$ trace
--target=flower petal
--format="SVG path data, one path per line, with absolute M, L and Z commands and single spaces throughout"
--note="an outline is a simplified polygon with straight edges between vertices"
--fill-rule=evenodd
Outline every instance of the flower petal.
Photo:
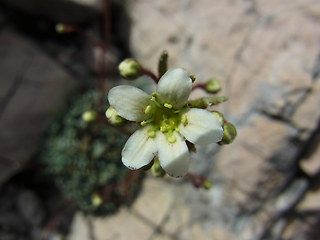
M 186 126 L 182 122 L 179 126 L 180 133 L 189 141 L 195 144 L 204 145 L 220 141 L 223 136 L 223 129 L 217 117 L 209 111 L 201 109 L 194 108 L 189 110 L 185 113 L 186 119 Z
M 161 133 L 161 134 L 158 133 L 159 136 L 157 137 L 158 143 L 158 149 L 159 147 L 158 155 L 161 167 L 170 175 L 174 177 L 180 177 L 184 176 L 187 172 L 189 167 L 190 158 L 188 149 L 186 144 L 183 138 L 179 134 L 175 133 L 176 141 L 175 143 L 169 143 L 167 140 L 165 135 Z
M 126 85 L 121 85 L 123 86 L 118 86 L 111 89 L 108 94 L 108 100 L 110 104 L 117 112 L 120 116 L 128 120 L 133 121 L 141 121 L 151 117 L 144 113 L 145 107 L 151 102 L 151 98 L 148 94 L 141 90 L 135 87 Z
M 126 143 L 122 151 L 122 161 L 124 165 L 131 169 L 138 169 L 150 163 L 156 154 L 157 152 L 157 142 L 156 138 L 150 138 L 147 132 L 149 128 L 145 127 L 134 132 L 130 137 Z
M 186 104 L 192 89 L 192 81 L 188 73 L 184 69 L 180 68 L 176 68 L 167 71 L 160 79 L 157 88 L 157 93 L 160 99 L 159 99 L 163 104 L 166 103 L 172 104 L 176 108 L 180 108 Z

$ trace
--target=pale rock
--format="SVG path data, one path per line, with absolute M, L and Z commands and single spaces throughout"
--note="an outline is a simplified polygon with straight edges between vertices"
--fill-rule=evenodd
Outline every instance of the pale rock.
M 148 239 L 151 234 L 153 230 L 148 224 L 148 223 L 133 214 L 126 208 L 121 208 L 117 214 L 109 216 L 110 217 L 97 218 L 86 216 L 81 213 L 77 213 L 71 227 L 71 232 L 68 237 L 68 240 L 85 240 L 90 239 L 93 235 L 95 240 L 114 239 L 124 240 L 131 239 L 142 239 L 140 240 Z
M 297 179 L 298 159 L 302 151 L 309 147 L 298 141 L 310 140 L 319 122 L 319 80 L 315 78 L 315 62 L 318 58 L 320 51 L 319 41 L 320 37 L 320 2 L 316 0 L 301 0 L 287 1 L 268 0 L 248 1 L 190 0 L 168 1 L 128 0 L 132 22 L 130 45 L 133 55 L 146 67 L 155 71 L 160 53 L 165 49 L 169 51 L 169 67 L 183 67 L 196 76 L 200 83 L 212 77 L 217 77 L 222 80 L 224 89 L 221 94 L 229 96 L 230 100 L 219 108 L 231 122 L 237 126 L 238 135 L 233 144 L 227 146 L 198 148 L 198 153 L 193 156 L 191 170 L 208 177 L 213 183 L 213 187 L 208 191 L 196 189 L 177 180 L 160 181 L 147 178 L 142 193 L 132 207 L 132 213 L 145 219 L 153 230 L 150 239 L 205 239 L 244 240 L 261 239 L 265 233 L 271 232 L 271 239 L 308 239 L 307 234 L 313 225 L 294 220 L 289 220 L 282 214 L 293 209 L 308 187 L 306 179 Z M 317 152 L 313 151 L 311 155 L 317 158 Z M 301 226 L 302 232 L 297 233 Z M 314 222 L 320 219 L 315 217 Z
M 305 155 L 299 162 L 301 169 L 307 174 L 311 177 L 316 177 L 320 172 L 320 147 L 319 149 L 320 136 L 318 133 L 313 140 L 313 141 L 308 144 L 309 151 L 305 154 Z
M 319 211 L 320 209 L 320 190 L 318 189 L 314 189 L 316 190 L 312 190 L 307 193 L 297 207 L 297 210 L 300 211 L 311 211 L 309 212 L 315 211 Z
M 227 146 L 223 146 L 221 151 L 217 154 L 215 163 L 212 169 L 213 174 L 218 176 L 226 181 L 230 182 L 230 185 L 226 185 L 227 189 L 231 190 L 229 194 L 236 194 L 225 197 L 236 203 L 246 203 L 250 198 L 250 192 L 258 196 L 262 196 L 266 197 L 266 195 L 276 191 L 292 177 L 289 173 L 289 169 L 293 166 L 294 162 L 293 157 L 296 151 L 290 149 L 290 145 L 282 139 L 296 135 L 296 130 L 281 122 L 277 122 L 262 115 L 255 115 L 248 118 L 248 125 L 241 129 L 238 136 L 233 144 Z M 238 189 L 246 194 L 245 198 L 237 193 L 234 189 Z M 286 155 L 281 159 L 281 151 L 286 151 Z M 288 171 L 288 175 L 282 175 L 280 171 Z M 257 187 L 263 187 L 264 191 L 257 191 Z
M 294 125 L 298 128 L 304 131 L 309 132 L 316 128 L 319 122 L 320 115 L 320 111 L 315 111 L 315 109 L 320 109 L 320 79 L 315 79 L 312 84 L 312 86 L 309 91 L 307 96 L 300 102 L 300 106 L 293 115 L 292 119 L 291 120 Z
M 172 193 L 172 188 L 165 183 L 162 179 L 151 178 L 143 182 L 143 188 L 140 196 L 135 202 L 131 208 L 131 211 L 139 216 L 143 217 L 144 219 L 148 220 L 151 225 L 156 226 L 160 224 L 170 209 L 171 205 L 172 205 L 174 200 L 174 196 Z

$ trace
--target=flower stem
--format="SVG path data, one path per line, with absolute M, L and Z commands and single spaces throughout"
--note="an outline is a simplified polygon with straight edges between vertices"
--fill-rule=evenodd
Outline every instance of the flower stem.
M 143 68 L 141 70 L 142 75 L 144 75 L 148 76 L 153 80 L 154 80 L 155 83 L 158 83 L 159 79 L 154 73 L 147 69 Z
M 205 90 L 206 90 L 206 83 L 199 83 L 194 85 L 193 84 L 192 90 L 199 88 Z
M 192 183 L 194 187 L 198 188 L 202 187 L 206 180 L 207 182 L 207 179 L 206 178 L 195 174 L 190 172 L 188 172 L 186 176 L 189 178 Z

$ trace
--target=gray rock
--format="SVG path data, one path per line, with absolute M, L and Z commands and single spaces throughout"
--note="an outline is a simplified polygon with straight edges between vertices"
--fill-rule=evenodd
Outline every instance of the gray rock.
M 11 31 L 2 31 L 0 35 L 0 69 L 0 156 L 1 160 L 0 175 L 0 182 L 7 178 L 37 151 L 43 133 L 52 119 L 52 117 L 63 104 L 65 99 L 66 94 L 75 88 L 76 84 L 75 80 L 48 57 L 38 50 L 34 44 L 29 40 Z
M 101 1 L 97 0 L 34 0 L 2 0 L 6 5 L 28 14 L 42 17 L 56 22 L 60 22 L 70 24 L 78 24 L 95 18 L 101 14 L 102 10 L 101 5 Z
M 45 212 L 42 204 L 40 200 L 32 191 L 28 190 L 23 190 L 25 191 L 20 191 L 17 197 L 16 202 L 16 206 L 20 215 L 25 219 L 25 221 L 29 223 L 33 228 L 39 226 L 43 223 L 45 215 Z

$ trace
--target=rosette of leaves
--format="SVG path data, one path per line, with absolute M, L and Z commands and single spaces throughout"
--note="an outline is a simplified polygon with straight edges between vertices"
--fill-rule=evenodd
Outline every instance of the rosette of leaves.
M 121 163 L 121 150 L 125 142 L 127 137 L 115 129 L 106 124 L 104 116 L 105 106 L 101 102 L 102 95 L 97 91 L 91 90 L 77 97 L 73 97 L 70 103 L 70 107 L 50 127 L 48 133 L 40 159 L 46 164 L 46 171 L 53 179 L 60 190 L 69 198 L 75 201 L 79 208 L 87 213 L 102 214 L 113 212 L 121 204 L 130 200 L 137 189 L 139 185 L 140 173 L 134 173 L 127 170 Z M 97 120 L 91 123 L 87 123 L 82 120 L 82 113 L 91 110 L 95 110 L 98 114 Z

